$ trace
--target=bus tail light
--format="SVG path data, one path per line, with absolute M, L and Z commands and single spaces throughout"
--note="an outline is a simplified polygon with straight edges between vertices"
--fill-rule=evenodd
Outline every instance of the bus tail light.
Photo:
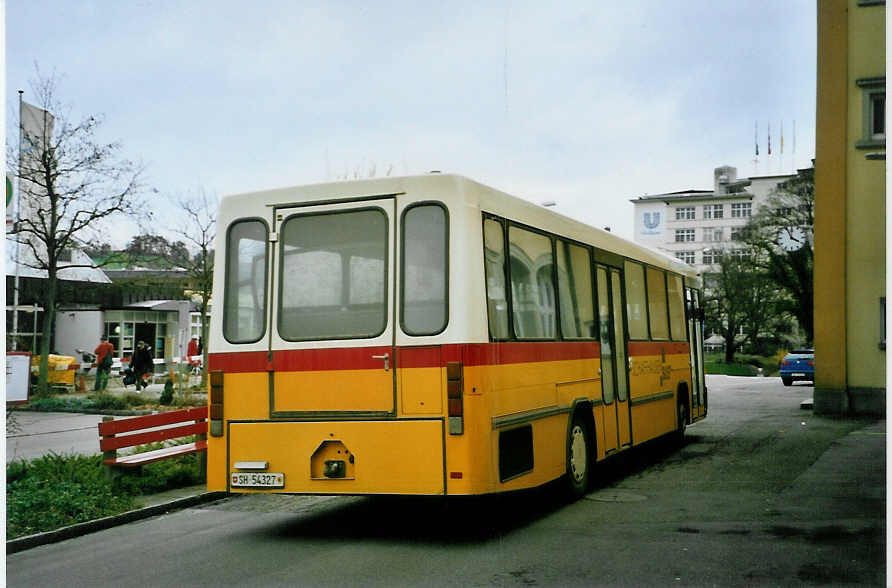
M 223 436 L 223 380 L 224 382 L 223 372 L 219 370 L 210 371 L 210 396 L 209 419 L 209 432 L 211 436 L 218 437 Z
M 463 368 L 461 362 L 447 362 L 446 366 L 447 374 L 447 392 L 449 433 L 452 435 L 459 435 L 463 434 Z

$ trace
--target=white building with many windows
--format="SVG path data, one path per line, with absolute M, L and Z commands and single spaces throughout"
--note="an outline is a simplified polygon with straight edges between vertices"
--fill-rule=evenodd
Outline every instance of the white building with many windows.
M 634 206 L 634 241 L 665 252 L 695 266 L 699 272 L 707 271 L 716 260 L 717 252 L 721 250 L 733 255 L 737 249 L 735 243 L 740 232 L 750 218 L 766 200 L 777 185 L 795 176 L 790 174 L 737 178 L 737 168 L 727 166 L 715 168 L 713 190 L 690 190 L 643 196 L 631 200 Z

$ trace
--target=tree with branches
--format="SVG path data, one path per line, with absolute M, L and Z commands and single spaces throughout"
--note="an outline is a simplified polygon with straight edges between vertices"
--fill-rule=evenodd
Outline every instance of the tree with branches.
M 814 327 L 813 305 L 814 229 L 814 168 L 802 170 L 794 177 L 778 185 L 767 200 L 750 220 L 744 232 L 745 243 L 756 252 L 756 263 L 787 296 L 781 308 L 794 317 L 804 332 L 808 345 L 813 341 Z
M 198 299 L 201 324 L 202 356 L 203 356 L 201 382 L 202 388 L 206 385 L 208 358 L 208 325 L 206 319 L 210 305 L 213 280 L 214 262 L 214 252 L 213 248 L 216 230 L 217 197 L 208 194 L 203 190 L 199 190 L 195 195 L 180 197 L 177 204 L 183 214 L 180 226 L 174 229 L 175 233 L 185 241 L 187 247 L 193 250 L 194 254 L 183 259 L 178 254 L 176 262 L 188 275 L 193 296 Z M 176 248 L 171 251 L 176 254 Z
M 93 115 L 77 121 L 65 116 L 56 96 L 56 81 L 54 77 L 41 77 L 39 73 L 32 86 L 38 106 L 22 103 L 20 126 L 20 142 L 7 148 L 7 168 L 18 177 L 19 214 L 9 234 L 22 253 L 17 263 L 46 273 L 46 283 L 43 293 L 43 313 L 38 390 L 47 391 L 48 363 L 60 273 L 72 268 L 95 267 L 85 256 L 81 262 L 69 253 L 99 236 L 105 223 L 122 216 L 140 217 L 144 210 L 141 200 L 141 183 L 142 167 L 122 157 L 120 143 L 103 143 L 96 137 L 101 120 Z
M 716 253 L 717 262 L 714 271 L 705 274 L 705 301 L 708 316 L 712 317 L 709 326 L 710 330 L 721 335 L 725 341 L 725 363 L 732 363 L 737 352 L 746 345 L 755 348 L 759 346 L 761 336 L 767 332 L 775 332 L 778 328 L 779 316 L 777 288 L 766 272 L 755 266 L 753 260 L 757 252 L 748 248 L 735 248 Z

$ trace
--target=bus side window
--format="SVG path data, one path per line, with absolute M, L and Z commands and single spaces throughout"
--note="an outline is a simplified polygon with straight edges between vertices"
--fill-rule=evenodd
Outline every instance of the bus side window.
M 403 214 L 402 229 L 403 245 L 402 284 L 402 327 L 404 332 L 410 335 L 434 335 L 444 330 L 448 320 L 447 291 L 447 270 L 448 266 L 446 209 L 437 204 L 423 204 L 408 207 Z
M 535 339 L 555 338 L 556 333 L 556 300 L 553 279 L 553 261 L 551 239 L 544 235 L 516 227 L 512 225 L 509 230 L 511 296 L 514 332 L 518 338 Z
M 648 308 L 649 313 L 651 338 L 655 340 L 668 340 L 669 336 L 665 273 L 661 270 L 655 268 L 647 267 L 647 274 Z
M 257 341 L 262 337 L 265 330 L 266 306 L 267 248 L 267 228 L 264 222 L 257 220 L 236 221 L 230 226 L 227 237 L 226 276 L 224 299 L 223 331 L 225 339 L 232 343 L 245 343 Z
M 494 219 L 485 219 L 484 224 L 484 260 L 486 280 L 487 306 L 490 334 L 493 339 L 507 339 L 510 335 L 508 325 L 508 306 L 506 292 L 504 241 L 502 224 Z
M 558 280 L 562 334 L 565 339 L 590 338 L 594 337 L 594 315 L 590 257 L 588 249 L 572 244 L 559 239 L 557 245 Z
M 677 341 L 683 341 L 688 338 L 686 337 L 683 281 L 680 275 L 672 274 L 668 276 L 668 290 L 669 308 L 671 339 Z
M 626 308 L 629 338 L 633 340 L 644 340 L 648 339 L 646 298 L 643 267 L 641 264 L 627 261 L 625 267 L 626 288 L 627 292 L 626 298 L 627 302 Z

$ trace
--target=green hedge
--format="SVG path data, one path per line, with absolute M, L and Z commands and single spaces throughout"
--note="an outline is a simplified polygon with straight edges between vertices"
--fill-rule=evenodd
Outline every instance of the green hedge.
M 7 464 L 7 539 L 43 532 L 132 510 L 135 496 L 204 483 L 199 468 L 199 454 L 160 461 L 144 466 L 141 472 L 124 473 L 113 477 L 108 476 L 101 455 L 86 456 L 50 454 L 34 460 L 18 460 Z M 140 450 L 155 448 L 155 446 L 142 446 Z
M 758 368 L 762 368 L 764 376 L 778 376 L 779 368 L 777 357 L 773 356 L 766 357 L 754 355 L 736 354 L 734 362 L 729 364 L 724 363 L 724 355 L 720 353 L 705 354 L 704 365 L 706 374 L 716 374 L 740 376 L 758 376 Z

